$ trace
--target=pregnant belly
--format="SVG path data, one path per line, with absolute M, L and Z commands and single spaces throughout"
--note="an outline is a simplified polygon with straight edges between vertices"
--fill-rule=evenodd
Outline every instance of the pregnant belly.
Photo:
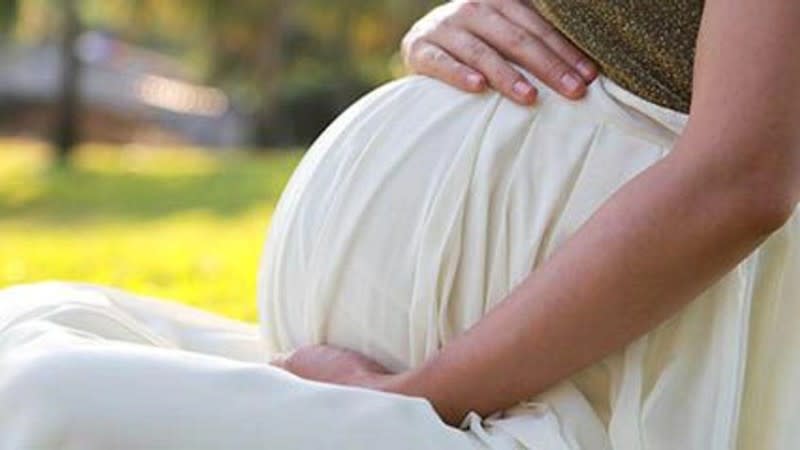
M 666 127 L 609 95 L 604 79 L 593 84 L 586 99 L 575 103 L 559 97 L 537 82 L 543 95 L 534 108 L 517 106 L 494 93 L 470 96 L 428 78 L 414 76 L 385 85 L 358 101 L 335 121 L 312 146 L 291 179 L 274 213 L 260 273 L 259 299 L 264 333 L 275 351 L 286 351 L 307 343 L 330 343 L 366 353 L 396 371 L 418 364 L 479 319 L 567 237 L 621 184 L 660 158 L 670 146 L 675 134 Z

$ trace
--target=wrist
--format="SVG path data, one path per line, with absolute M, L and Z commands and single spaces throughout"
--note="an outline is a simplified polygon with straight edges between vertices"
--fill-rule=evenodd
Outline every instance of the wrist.
M 457 402 L 450 399 L 442 386 L 438 385 L 435 378 L 428 372 L 427 365 L 397 374 L 393 374 L 385 379 L 380 390 L 397 394 L 426 399 L 444 422 L 452 426 L 459 427 L 468 410 L 460 407 Z

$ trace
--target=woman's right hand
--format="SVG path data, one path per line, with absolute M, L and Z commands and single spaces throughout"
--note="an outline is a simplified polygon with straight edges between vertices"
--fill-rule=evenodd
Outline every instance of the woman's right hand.
M 402 43 L 402 53 L 406 66 L 411 72 L 430 76 L 467 91 L 482 92 L 488 87 L 492 87 L 513 100 L 525 105 L 533 104 L 538 91 L 511 65 L 511 61 L 526 69 L 547 85 L 568 98 L 575 99 L 583 97 L 587 85 L 596 78 L 598 70 L 595 64 L 543 18 L 533 8 L 519 0 L 456 0 L 438 7 L 417 22 L 405 36 Z

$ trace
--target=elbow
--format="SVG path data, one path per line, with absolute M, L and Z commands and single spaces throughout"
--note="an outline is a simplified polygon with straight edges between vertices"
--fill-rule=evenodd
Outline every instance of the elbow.
M 788 202 L 785 197 L 777 196 L 765 196 L 757 198 L 745 217 L 748 222 L 757 233 L 766 235 L 774 232 L 783 227 L 792 217 L 796 208 L 796 203 Z
M 741 164 L 732 170 L 733 175 L 727 187 L 729 192 L 728 201 L 739 203 L 730 207 L 736 211 L 743 224 L 759 234 L 771 234 L 785 225 L 792 217 L 797 207 L 797 177 L 800 173 L 790 171 L 785 167 L 770 161 L 762 161 L 758 158 L 748 159 L 746 164 Z
M 800 199 L 800 151 L 792 146 L 769 144 L 763 140 L 759 142 L 742 139 L 736 142 L 726 139 L 722 142 L 716 140 L 713 144 L 701 139 L 692 139 L 683 154 L 691 158 L 698 190 L 705 192 L 705 207 L 719 212 L 736 224 L 736 228 L 745 229 L 751 234 L 768 235 L 783 227 L 794 215 Z

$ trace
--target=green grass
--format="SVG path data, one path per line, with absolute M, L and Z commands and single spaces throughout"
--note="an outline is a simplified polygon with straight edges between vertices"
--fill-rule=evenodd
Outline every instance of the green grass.
M 55 279 L 106 284 L 143 294 L 171 299 L 241 320 L 254 321 L 256 317 L 255 294 L 256 271 L 271 213 L 282 189 L 301 156 L 300 151 L 286 151 L 257 154 L 238 152 L 215 154 L 189 149 L 126 149 L 92 146 L 81 149 L 71 170 L 55 171 L 49 168 L 47 150 L 40 145 L 21 141 L 0 141 L 0 287 L 21 283 Z

